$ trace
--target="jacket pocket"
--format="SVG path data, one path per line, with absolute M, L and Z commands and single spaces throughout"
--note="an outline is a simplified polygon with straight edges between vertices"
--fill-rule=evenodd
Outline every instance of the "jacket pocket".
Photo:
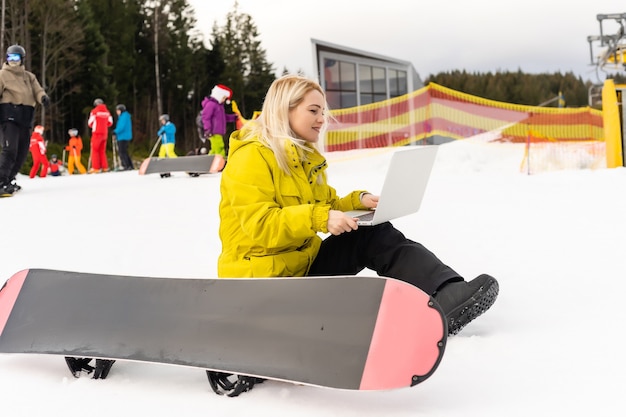
M 302 194 L 298 187 L 291 178 L 283 178 L 283 180 L 279 182 L 278 187 L 276 191 L 276 195 L 278 196 L 278 203 L 283 207 L 292 206 L 302 204 Z
M 290 252 L 273 255 L 261 256 L 256 256 L 250 257 L 250 262 L 254 277 L 299 277 L 304 276 L 309 266 L 309 254 L 297 250 Z

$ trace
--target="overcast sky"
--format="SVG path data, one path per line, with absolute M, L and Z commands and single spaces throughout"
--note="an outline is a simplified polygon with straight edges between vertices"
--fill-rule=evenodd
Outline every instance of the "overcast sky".
M 292 0 L 239 0 L 239 12 L 249 14 L 258 27 L 262 46 L 278 75 L 286 67 L 291 73 L 302 69 L 309 77 L 314 75 L 311 38 L 411 62 L 423 80 L 429 75 L 457 69 L 472 72 L 521 71 L 529 73 L 574 72 L 585 80 L 598 81 L 595 68 L 591 65 L 587 36 L 601 34 L 597 14 L 626 13 L 626 2 L 615 0 L 527 0 L 523 2 L 484 0 L 450 0 L 428 1 L 406 0 L 320 0 L 314 1 Z M 214 23 L 224 26 L 226 14 L 233 10 L 234 0 L 188 0 L 196 11 L 198 29 L 208 37 Z M 614 20 L 604 22 L 604 34 L 615 35 L 619 28 Z

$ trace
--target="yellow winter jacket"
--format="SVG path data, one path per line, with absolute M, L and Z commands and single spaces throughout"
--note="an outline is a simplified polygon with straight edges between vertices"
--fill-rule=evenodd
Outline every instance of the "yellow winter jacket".
M 280 168 L 272 151 L 256 139 L 240 140 L 240 130 L 231 135 L 228 161 L 221 178 L 220 226 L 219 233 L 222 244 L 222 252 L 218 260 L 218 276 L 235 278 L 242 277 L 266 277 L 305 276 L 318 253 L 322 240 L 318 233 L 327 233 L 327 222 L 330 209 L 343 211 L 366 208 L 360 203 L 360 191 L 354 191 L 341 199 L 337 197 L 336 190 L 327 184 L 325 173 L 327 165 L 325 158 L 317 151 L 307 152 L 306 161 L 299 157 L 296 146 L 286 141 L 286 147 L 291 163 L 290 176 Z M 317 179 L 320 175 L 323 179 L 320 184 Z

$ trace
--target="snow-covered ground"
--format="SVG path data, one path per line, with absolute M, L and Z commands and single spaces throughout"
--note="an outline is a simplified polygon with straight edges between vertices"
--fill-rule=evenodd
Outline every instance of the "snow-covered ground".
M 463 417 L 562 416 L 617 416 L 626 413 L 624 402 L 626 359 L 619 321 L 626 285 L 623 260 L 626 249 L 626 169 L 562 171 L 529 176 L 518 172 L 524 149 L 516 145 L 463 141 L 441 146 L 421 212 L 392 222 L 409 237 L 422 243 L 468 279 L 486 271 L 500 280 L 501 295 L 492 309 L 449 340 L 442 363 L 433 376 L 416 387 L 386 392 L 359 392 L 324 389 L 269 381 L 234 399 L 212 394 L 203 370 L 172 366 L 118 361 L 106 380 L 73 379 L 61 357 L 0 353 L 0 388 L 3 416 L 56 416 L 60 415 L 119 416 L 167 415 L 186 416 L 427 416 Z M 163 180 L 158 175 L 140 176 L 135 172 L 41 178 L 18 177 L 23 190 L 12 198 L 0 199 L 0 284 L 22 268 L 45 268 L 148 276 L 215 277 L 220 244 L 217 234 L 220 175 L 191 178 L 181 172 Z M 378 193 L 392 149 L 328 153 L 330 181 L 341 194 L 363 187 Z

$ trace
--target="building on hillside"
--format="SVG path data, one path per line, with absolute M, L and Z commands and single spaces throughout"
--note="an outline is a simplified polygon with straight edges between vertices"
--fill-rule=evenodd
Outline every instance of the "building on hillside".
M 331 109 L 348 108 L 377 102 L 407 94 L 424 86 L 423 82 L 410 62 L 375 54 L 322 41 L 315 39 L 311 39 L 314 54 L 313 61 L 320 82 L 326 93 L 328 103 Z

